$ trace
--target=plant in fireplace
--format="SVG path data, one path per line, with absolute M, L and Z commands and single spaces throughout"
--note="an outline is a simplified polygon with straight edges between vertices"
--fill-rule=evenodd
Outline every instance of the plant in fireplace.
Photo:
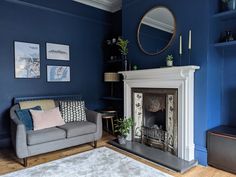
M 133 120 L 131 117 L 129 118 L 121 118 L 116 121 L 115 128 L 115 132 L 118 133 L 118 142 L 121 144 L 126 144 L 126 138 L 130 131 L 132 126 L 134 125 Z

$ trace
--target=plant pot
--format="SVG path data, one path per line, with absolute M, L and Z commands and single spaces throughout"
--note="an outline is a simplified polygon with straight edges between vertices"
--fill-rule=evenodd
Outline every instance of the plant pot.
M 126 138 L 123 136 L 118 136 L 118 140 L 119 144 L 126 144 Z
M 173 66 L 173 62 L 174 61 L 170 60 L 165 61 L 168 63 L 166 63 L 168 67 L 172 67 Z

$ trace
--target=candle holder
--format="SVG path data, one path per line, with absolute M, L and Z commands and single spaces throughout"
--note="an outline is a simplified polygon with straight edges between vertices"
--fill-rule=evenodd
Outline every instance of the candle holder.
M 189 38 L 188 51 L 188 64 L 191 65 L 191 56 L 192 42 L 192 32 L 193 31 L 189 30 Z
M 188 49 L 188 64 L 191 65 L 191 49 Z
M 180 62 L 180 67 L 182 64 L 182 56 L 183 52 L 182 45 L 182 36 L 180 33 L 179 40 L 179 58 L 180 56 L 179 60 Z
M 179 54 L 179 65 L 182 66 L 182 54 Z

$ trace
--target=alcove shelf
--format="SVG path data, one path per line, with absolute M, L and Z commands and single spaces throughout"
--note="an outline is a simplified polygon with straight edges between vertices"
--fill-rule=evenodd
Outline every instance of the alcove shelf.
M 215 43 L 214 46 L 217 47 L 221 47 L 232 46 L 236 46 L 236 39 L 235 41 L 227 42 Z
M 118 101 L 123 101 L 123 98 L 117 97 L 102 97 L 103 100 Z
M 230 10 L 232 11 L 221 12 L 213 15 L 213 18 L 218 20 L 222 20 L 222 21 L 231 19 L 236 18 L 236 10 Z
M 107 63 L 116 63 L 123 62 L 123 59 L 116 59 L 112 60 L 107 60 Z

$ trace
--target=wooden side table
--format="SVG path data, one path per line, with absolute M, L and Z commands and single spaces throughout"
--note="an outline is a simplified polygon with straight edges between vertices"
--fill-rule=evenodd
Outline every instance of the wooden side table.
M 112 132 L 113 136 L 115 134 L 114 127 L 114 119 L 117 118 L 117 111 L 113 110 L 108 110 L 110 111 L 102 111 L 102 120 L 103 118 L 106 122 L 106 128 L 108 132 L 109 130 L 109 119 L 111 123 Z

